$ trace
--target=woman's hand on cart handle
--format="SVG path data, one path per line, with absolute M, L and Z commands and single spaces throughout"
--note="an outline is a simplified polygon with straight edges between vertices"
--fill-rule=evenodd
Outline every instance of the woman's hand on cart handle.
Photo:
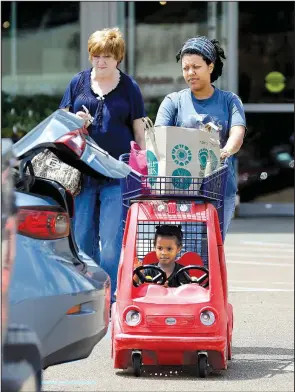
M 220 158 L 223 159 L 229 158 L 232 154 L 233 155 L 230 149 L 225 147 L 224 148 L 220 150 Z

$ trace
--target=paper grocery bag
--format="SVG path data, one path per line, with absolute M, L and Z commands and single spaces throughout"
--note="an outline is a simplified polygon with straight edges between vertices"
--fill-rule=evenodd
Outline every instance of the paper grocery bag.
M 199 129 L 169 126 L 164 126 L 154 127 L 150 119 L 146 118 L 143 120 L 145 124 L 145 138 L 146 144 L 149 181 L 151 187 L 157 194 L 161 193 L 186 195 L 199 190 L 202 183 L 202 178 L 210 174 L 220 167 L 220 146 L 218 133 Z

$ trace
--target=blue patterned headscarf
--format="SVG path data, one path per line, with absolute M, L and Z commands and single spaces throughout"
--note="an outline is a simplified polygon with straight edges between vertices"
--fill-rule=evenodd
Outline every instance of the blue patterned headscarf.
M 195 50 L 197 51 L 214 63 L 217 57 L 217 55 L 216 50 L 214 45 L 207 37 L 203 36 L 197 36 L 199 37 L 191 38 L 186 41 L 182 48 L 180 53 L 180 57 L 187 52 L 191 50 Z

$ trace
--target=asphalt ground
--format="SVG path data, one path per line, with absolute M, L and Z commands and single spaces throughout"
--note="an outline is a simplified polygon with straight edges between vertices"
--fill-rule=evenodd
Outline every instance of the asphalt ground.
M 113 370 L 111 355 L 111 342 L 109 333 L 94 349 L 91 355 L 87 359 L 49 368 L 44 372 L 43 391 L 50 391 L 203 391 L 290 391 L 294 391 L 294 218 L 242 218 L 233 220 L 225 244 L 229 289 L 229 300 L 234 306 L 233 358 L 226 371 L 210 373 L 207 379 L 199 379 L 191 372 L 169 368 L 146 369 L 141 378 L 135 378 L 130 371 Z

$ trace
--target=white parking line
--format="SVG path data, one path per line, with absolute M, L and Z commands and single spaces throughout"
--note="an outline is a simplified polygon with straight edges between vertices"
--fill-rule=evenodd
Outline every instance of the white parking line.
M 230 260 L 226 259 L 226 264 L 234 264 L 253 265 L 267 266 L 280 267 L 294 267 L 294 263 L 290 264 L 284 263 L 273 263 L 263 262 L 245 261 L 247 260 L 243 261 L 239 260 L 240 261 L 234 260 Z
M 257 354 L 244 352 L 246 353 L 244 353 L 234 354 L 235 359 L 243 360 L 244 359 L 260 359 L 263 361 L 273 361 L 275 355 L 275 359 L 279 361 L 284 361 L 289 363 L 286 366 L 287 369 L 287 366 L 292 368 L 292 364 L 294 368 L 294 356 L 291 354 L 280 354 L 266 353 L 262 354 L 258 353 Z M 259 351 L 259 347 L 257 347 L 257 351 Z
M 259 283 L 260 285 L 260 283 L 264 284 L 266 283 L 264 279 L 264 281 L 250 280 L 228 280 L 228 283 L 244 283 L 248 284 L 249 283 L 251 284 L 256 283 L 254 284 Z M 292 282 L 268 282 L 269 284 L 284 285 L 293 285 L 294 287 L 294 283 Z
M 294 373 L 294 363 L 292 363 L 288 365 L 281 370 L 286 371 L 291 371 L 289 372 L 293 371 Z
M 252 254 L 248 252 L 243 252 L 235 253 L 228 251 L 225 252 L 225 253 L 227 257 L 243 257 L 243 258 L 247 257 L 252 258 L 254 257 L 258 259 L 262 259 L 261 258 L 265 259 L 269 258 L 273 258 L 278 260 L 283 259 L 293 260 L 293 255 L 277 255 L 265 253 L 266 254 L 262 255 L 255 254 L 255 252 Z
M 43 379 L 42 384 L 49 385 L 74 385 L 78 386 L 85 385 L 93 385 L 97 384 L 97 381 L 92 380 L 88 381 L 90 380 L 44 380 Z
M 240 241 L 241 244 L 250 245 L 268 246 L 273 247 L 281 247 L 285 248 L 288 247 L 292 247 L 292 249 L 294 245 L 291 243 L 275 243 L 271 242 L 253 241 Z
M 286 289 L 268 288 L 258 288 L 240 287 L 230 287 L 229 290 L 229 292 L 294 292 L 294 289 Z
M 231 245 L 229 246 L 225 246 L 225 251 L 234 251 L 249 253 L 249 254 L 257 252 L 273 252 L 274 250 L 273 248 L 261 247 L 255 247 L 253 250 L 253 247 L 245 246 L 237 245 L 239 246 Z M 280 248 L 279 252 L 292 253 L 290 254 L 294 255 L 294 249 L 292 248 Z

